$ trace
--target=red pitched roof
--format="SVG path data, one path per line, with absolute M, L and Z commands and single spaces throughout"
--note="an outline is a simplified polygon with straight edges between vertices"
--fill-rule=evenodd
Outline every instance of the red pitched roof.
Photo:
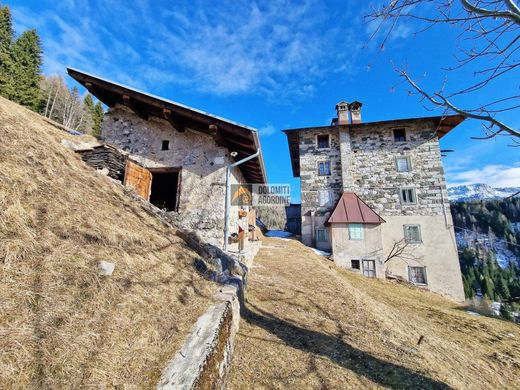
M 327 223 L 351 223 L 374 224 L 384 223 L 385 221 L 353 192 L 344 192 L 334 210 Z

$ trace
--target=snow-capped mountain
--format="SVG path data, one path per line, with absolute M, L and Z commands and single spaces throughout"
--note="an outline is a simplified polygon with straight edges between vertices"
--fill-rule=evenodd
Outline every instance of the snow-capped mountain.
M 449 187 L 448 192 L 449 199 L 452 201 L 461 201 L 480 200 L 501 199 L 516 193 L 520 191 L 520 187 L 494 188 L 486 184 L 473 184 L 469 185 L 464 185 Z

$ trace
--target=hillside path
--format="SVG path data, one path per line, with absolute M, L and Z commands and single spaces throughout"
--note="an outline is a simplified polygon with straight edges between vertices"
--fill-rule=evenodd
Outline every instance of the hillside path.
M 251 270 L 247 294 L 246 311 L 241 323 L 233 360 L 229 389 L 306 389 L 421 388 L 434 389 L 463 388 L 477 388 L 485 383 L 480 374 L 486 375 L 484 367 L 492 373 L 494 369 L 489 362 L 478 360 L 479 352 L 471 346 L 478 337 L 466 341 L 453 332 L 453 327 L 461 329 L 463 335 L 477 320 L 455 307 L 453 303 L 430 293 L 386 281 L 370 280 L 337 268 L 332 261 L 320 256 L 296 240 L 276 238 L 265 238 Z M 518 367 L 510 373 L 489 377 L 489 384 L 497 388 L 510 386 L 509 378 L 519 374 Z M 424 334 L 426 342 L 417 347 L 417 339 Z M 453 346 L 448 339 L 450 334 L 454 341 Z M 485 324 L 485 333 L 492 331 Z M 516 329 L 512 323 L 508 328 Z

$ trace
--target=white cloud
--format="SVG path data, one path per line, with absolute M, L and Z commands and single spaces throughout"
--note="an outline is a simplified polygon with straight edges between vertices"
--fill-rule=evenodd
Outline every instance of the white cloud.
M 265 136 L 266 137 L 275 134 L 277 130 L 273 125 L 269 123 L 265 126 L 259 129 L 259 133 L 261 136 Z
M 502 165 L 488 165 L 483 167 L 459 172 L 447 173 L 447 178 L 451 185 L 462 185 L 483 183 L 495 187 L 520 187 L 520 163 L 517 163 L 512 166 Z
M 145 0 L 139 0 L 133 8 L 114 0 L 81 2 L 74 0 L 68 0 L 58 4 L 49 2 L 48 11 L 38 12 L 28 7 L 12 6 L 18 29 L 37 28 L 44 44 L 44 69 L 46 73 L 64 73 L 67 65 L 75 67 L 119 81 L 132 80 L 131 85 L 152 90 L 157 83 L 181 86 L 215 95 L 251 94 L 268 96 L 280 102 L 292 97 L 306 97 L 315 94 L 315 87 L 330 73 L 340 69 L 351 69 L 355 56 L 352 19 L 347 16 L 348 5 L 337 7 L 332 11 L 318 0 L 259 0 L 255 2 L 237 2 L 225 1 L 208 4 L 197 0 L 178 0 L 173 8 Z

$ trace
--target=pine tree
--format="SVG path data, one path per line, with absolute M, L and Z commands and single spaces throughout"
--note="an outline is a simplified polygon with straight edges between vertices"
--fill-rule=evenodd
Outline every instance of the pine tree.
M 0 95 L 10 99 L 13 97 L 15 89 L 13 76 L 14 66 L 12 56 L 12 48 L 14 37 L 14 33 L 12 25 L 12 19 L 10 9 L 6 6 L 4 7 L 0 6 Z
M 42 57 L 41 42 L 36 30 L 27 30 L 14 42 L 12 53 L 15 67 L 14 71 L 15 79 L 15 93 L 13 100 L 34 110 L 39 110 L 41 102 L 40 95 L 40 84 Z
M 508 299 L 511 297 L 509 289 L 507 283 L 503 277 L 499 277 L 496 284 L 496 293 L 500 296 L 501 300 Z
M 100 138 L 101 136 L 101 128 L 104 115 L 104 111 L 101 103 L 99 101 L 94 107 L 93 113 L 92 118 L 93 116 L 93 128 L 92 135 L 96 137 L 96 138 Z

